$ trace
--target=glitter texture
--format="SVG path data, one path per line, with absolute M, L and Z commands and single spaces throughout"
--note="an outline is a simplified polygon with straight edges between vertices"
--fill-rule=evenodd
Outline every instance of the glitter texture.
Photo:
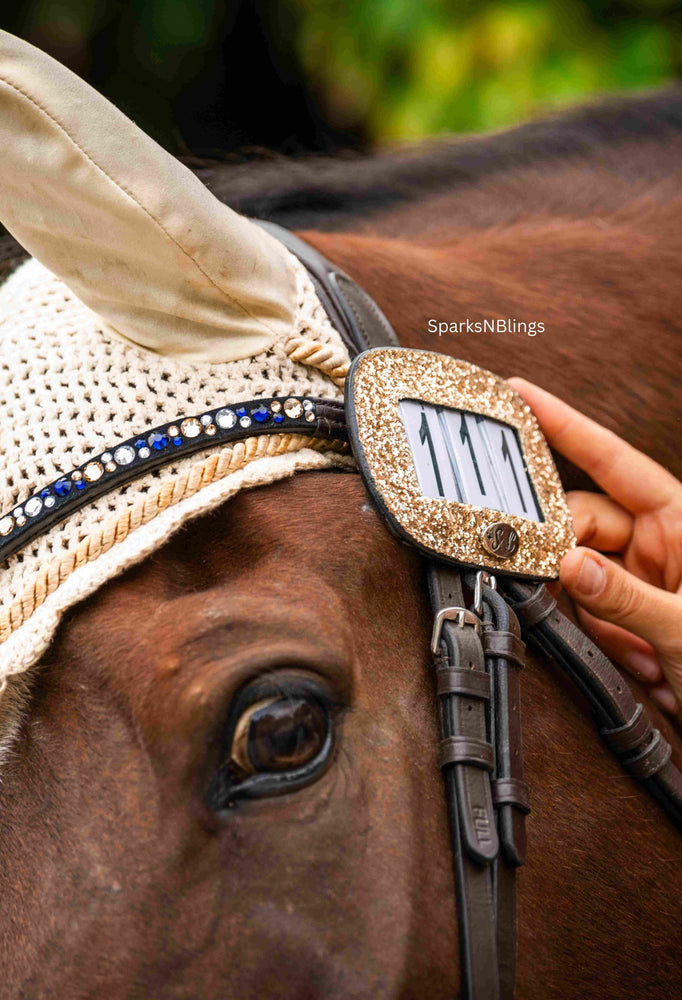
M 576 542 L 563 489 L 549 449 L 529 407 L 504 379 L 469 363 L 440 354 L 406 349 L 380 348 L 364 354 L 354 365 L 351 374 L 357 436 L 376 490 L 380 493 L 390 516 L 419 548 L 462 564 L 535 579 L 557 579 L 561 558 Z M 546 521 L 539 523 L 511 514 L 500 515 L 478 506 L 424 496 L 419 486 L 405 429 L 397 406 L 402 399 L 416 399 L 429 403 L 477 413 L 504 422 L 518 431 L 524 458 Z M 484 549 L 481 536 L 488 523 L 503 520 L 519 533 L 519 550 L 509 559 L 499 559 Z

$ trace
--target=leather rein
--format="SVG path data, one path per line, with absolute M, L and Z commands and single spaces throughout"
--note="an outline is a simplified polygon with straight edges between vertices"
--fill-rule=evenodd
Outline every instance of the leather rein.
M 458 912 L 462 997 L 466 1000 L 513 1000 L 517 948 L 515 874 L 526 858 L 525 816 L 530 812 L 529 791 L 523 779 L 520 708 L 520 672 L 524 664 L 525 642 L 555 661 L 585 696 L 602 738 L 628 773 L 647 789 L 682 832 L 682 773 L 671 761 L 672 750 L 610 660 L 560 611 L 547 587 L 449 566 L 428 559 L 429 592 L 435 619 L 432 647 L 441 730 L 440 761 L 446 790 Z M 371 348 L 400 346 L 394 330 L 380 309 L 365 291 L 301 239 L 275 224 L 260 222 L 305 264 L 332 323 L 342 336 L 352 356 Z

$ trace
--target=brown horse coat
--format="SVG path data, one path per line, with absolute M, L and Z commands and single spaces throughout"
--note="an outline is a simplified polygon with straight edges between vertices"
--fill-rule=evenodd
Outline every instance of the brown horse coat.
M 186 527 L 159 552 L 69 613 L 39 671 L 20 733 L 3 775 L 0 829 L 3 998 L 160 998 L 447 998 L 456 993 L 458 980 L 455 906 L 444 797 L 436 761 L 437 729 L 433 683 L 427 655 L 430 617 L 419 558 L 388 535 L 354 474 L 314 473 L 237 497 L 222 509 Z M 444 350 L 509 375 L 525 375 L 562 396 L 681 474 L 677 439 L 682 198 L 671 176 L 641 181 L 609 163 L 642 159 L 638 144 L 621 141 L 616 154 L 536 163 L 445 192 L 426 189 L 419 205 L 407 203 L 342 235 L 309 231 L 303 235 L 360 282 L 384 308 L 405 345 Z M 600 744 L 579 697 L 547 662 L 532 656 L 522 677 L 524 752 L 532 799 L 528 862 L 519 875 L 519 1000 L 634 997 L 667 999 L 682 993 L 679 935 L 682 852 L 678 833 Z M 220 733 L 233 695 L 247 679 L 265 672 L 283 680 L 301 671 L 323 685 L 335 707 L 338 731 L 334 763 L 316 783 L 291 795 L 252 802 L 219 819 L 204 805 L 207 785 L 218 763 Z M 498 318 L 545 321 L 545 334 L 460 335 L 438 341 L 427 330 L 428 319 Z M 682 761 L 680 738 L 636 682 L 631 682 Z M 666 163 L 669 143 L 654 135 Z

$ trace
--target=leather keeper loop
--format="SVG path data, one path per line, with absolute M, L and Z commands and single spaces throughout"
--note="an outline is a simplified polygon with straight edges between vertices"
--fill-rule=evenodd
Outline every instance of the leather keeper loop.
M 524 667 L 525 651 L 525 643 L 511 632 L 503 631 L 485 630 L 480 637 L 485 656 L 503 658 L 520 668 Z
M 545 585 L 540 585 L 532 595 L 524 601 L 514 605 L 515 612 L 526 627 L 532 627 L 547 618 L 556 607 L 556 602 Z
M 512 778 L 495 779 L 491 782 L 492 788 L 492 798 L 495 806 L 510 804 L 525 814 L 531 813 L 530 799 L 528 787 L 524 781 Z
M 440 742 L 439 764 L 441 768 L 451 764 L 465 764 L 492 772 L 494 765 L 494 755 L 492 745 L 486 741 L 472 737 L 460 736 L 450 736 Z
M 659 730 L 653 730 L 653 738 L 643 751 L 633 758 L 624 760 L 623 765 L 628 771 L 640 780 L 650 778 L 664 768 L 671 758 L 672 748 L 662 736 Z
M 635 711 L 629 722 L 622 726 L 612 729 L 602 729 L 600 733 L 611 750 L 619 756 L 629 753 L 639 748 L 650 739 L 653 728 L 642 704 L 638 703 Z
M 451 694 L 463 695 L 468 697 L 486 700 L 490 699 L 490 676 L 482 671 L 456 668 L 437 669 L 437 692 L 439 696 Z

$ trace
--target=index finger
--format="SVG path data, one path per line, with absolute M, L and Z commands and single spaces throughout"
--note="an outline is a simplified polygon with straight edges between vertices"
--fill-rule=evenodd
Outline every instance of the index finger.
M 585 472 L 609 495 L 624 507 L 634 513 L 650 511 L 666 506 L 682 487 L 667 470 L 608 430 L 546 391 L 521 378 L 509 378 L 509 382 L 531 407 L 549 444 Z

